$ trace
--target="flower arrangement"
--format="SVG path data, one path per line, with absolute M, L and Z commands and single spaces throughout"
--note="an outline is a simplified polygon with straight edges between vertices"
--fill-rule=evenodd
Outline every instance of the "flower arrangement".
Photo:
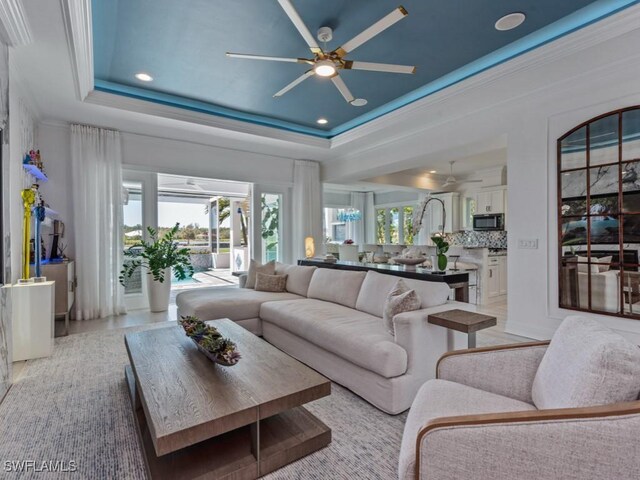
M 343 244 L 347 245 L 351 245 L 355 243 L 354 242 L 352 239 L 348 239 L 344 240 Z
M 184 329 L 186 334 L 206 356 L 214 362 L 226 366 L 232 366 L 238 363 L 241 357 L 234 342 L 229 339 L 223 337 L 215 327 L 208 325 L 204 322 L 193 316 L 187 316 L 181 318 L 178 322 Z

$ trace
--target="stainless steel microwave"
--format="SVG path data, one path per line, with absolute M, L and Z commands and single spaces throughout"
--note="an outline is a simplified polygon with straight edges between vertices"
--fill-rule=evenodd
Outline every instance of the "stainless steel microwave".
M 504 230 L 504 214 L 482 214 L 478 215 L 473 215 L 473 231 L 493 231 Z

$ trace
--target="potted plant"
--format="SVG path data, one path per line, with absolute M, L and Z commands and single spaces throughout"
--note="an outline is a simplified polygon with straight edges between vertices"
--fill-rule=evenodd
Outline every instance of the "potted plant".
M 434 236 L 430 238 L 436 247 L 436 255 L 432 255 L 432 269 L 435 271 L 445 271 L 447 267 L 447 256 L 445 255 L 449 248 L 449 244 L 443 237 L 439 236 Z
M 180 248 L 174 240 L 179 228 L 179 223 L 174 226 L 160 238 L 155 228 L 147 227 L 151 241 L 149 242 L 143 240 L 125 250 L 124 255 L 133 259 L 124 265 L 120 275 L 120 283 L 124 285 L 125 280 L 131 277 L 137 268 L 142 267 L 147 270 L 147 282 L 150 310 L 154 312 L 162 312 L 168 310 L 172 274 L 172 270 L 178 280 L 183 280 L 192 275 L 194 271 L 189 258 L 189 248 Z

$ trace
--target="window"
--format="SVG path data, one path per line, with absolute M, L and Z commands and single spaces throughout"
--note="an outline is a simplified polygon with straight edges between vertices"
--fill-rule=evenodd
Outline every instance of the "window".
M 376 209 L 376 223 L 377 243 L 382 244 L 386 243 L 386 225 L 387 211 L 384 209 Z
M 385 208 L 376 208 L 376 223 L 377 243 L 384 244 L 395 244 L 412 245 L 414 240 L 413 235 L 413 214 L 414 206 L 405 205 L 403 206 L 396 206 Z
M 558 140 L 558 194 L 559 276 L 559 306 L 564 308 L 640 318 L 640 263 L 638 257 L 640 240 L 640 106 L 610 113 L 591 120 L 573 129 Z
M 403 229 L 404 239 L 403 243 L 407 245 L 413 245 L 414 241 L 413 236 L 413 213 L 414 207 L 408 206 L 402 207 L 404 223 L 403 221 Z
M 123 247 L 127 249 L 139 243 L 143 238 L 144 233 L 143 228 L 142 189 L 142 184 L 139 182 L 124 182 L 123 186 L 126 192 L 125 199 L 123 203 Z M 125 294 L 142 294 L 142 273 L 139 266 L 134 273 L 124 281 L 124 288 Z M 130 257 L 124 257 L 124 263 L 127 264 L 134 260 Z
M 261 200 L 262 215 L 261 220 L 262 234 L 262 245 L 263 263 L 273 260 L 277 261 L 281 259 L 280 248 L 281 235 L 280 216 L 282 200 L 282 195 L 278 194 L 262 193 Z

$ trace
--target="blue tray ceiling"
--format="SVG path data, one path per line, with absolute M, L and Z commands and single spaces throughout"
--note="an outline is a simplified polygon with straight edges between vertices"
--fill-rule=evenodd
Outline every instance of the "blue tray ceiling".
M 334 39 L 327 47 L 331 50 L 353 37 L 401 4 L 409 11 L 408 16 L 347 56 L 351 60 L 417 65 L 416 75 L 344 70 L 341 75 L 354 95 L 369 100 L 365 107 L 353 107 L 347 103 L 327 78 L 310 78 L 280 98 L 272 95 L 306 71 L 307 65 L 226 58 L 226 51 L 277 56 L 312 58 L 309 49 L 276 0 L 92 0 L 95 89 L 202 112 L 329 138 L 437 91 L 638 2 L 627 0 L 486 0 L 458 0 L 436 1 L 412 0 L 292 0 L 295 6 L 313 34 L 321 25 L 334 28 Z M 515 30 L 500 33 L 493 27 L 497 19 L 510 12 L 524 12 L 527 16 L 525 23 Z M 147 72 L 155 78 L 150 84 L 134 79 L 137 72 Z M 324 127 L 315 122 L 321 116 L 330 122 Z

